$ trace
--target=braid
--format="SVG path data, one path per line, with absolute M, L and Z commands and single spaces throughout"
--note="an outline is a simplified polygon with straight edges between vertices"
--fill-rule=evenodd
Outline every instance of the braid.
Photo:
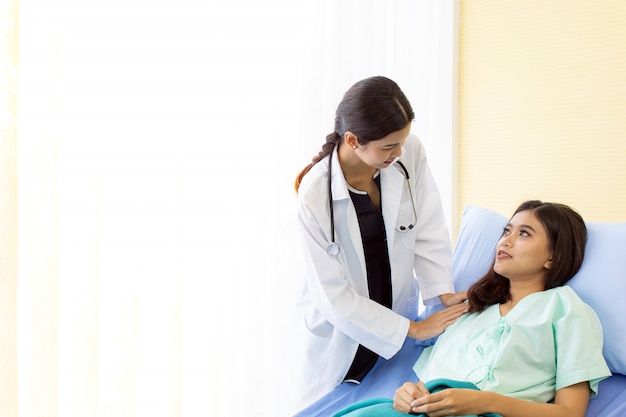
M 341 138 L 336 132 L 334 132 L 326 136 L 326 141 L 322 147 L 321 151 L 317 155 L 312 158 L 312 165 L 318 162 L 331 153 L 334 148 Z
M 314 165 L 327 156 L 330 155 L 335 146 L 341 141 L 341 136 L 337 132 L 333 132 L 326 136 L 326 140 L 319 153 L 312 158 L 312 162 L 308 165 L 300 172 L 296 178 L 294 186 L 297 194 L 302 179 L 306 174 Z

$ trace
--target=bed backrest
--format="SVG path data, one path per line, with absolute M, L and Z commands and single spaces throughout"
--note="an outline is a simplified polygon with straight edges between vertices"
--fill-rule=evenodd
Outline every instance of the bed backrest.
M 604 354 L 610 369 L 614 373 L 626 375 L 626 223 L 595 223 L 587 222 L 588 238 L 584 260 L 581 269 L 568 284 L 578 293 L 581 298 L 595 310 L 602 323 L 604 334 Z M 496 244 L 509 218 L 488 209 L 476 206 L 467 206 L 464 210 L 459 235 L 454 252 L 453 277 L 457 291 L 464 290 L 485 274 L 493 262 Z

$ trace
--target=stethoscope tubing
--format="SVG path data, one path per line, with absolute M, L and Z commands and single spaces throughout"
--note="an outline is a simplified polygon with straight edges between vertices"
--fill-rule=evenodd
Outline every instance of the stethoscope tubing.
M 331 241 L 327 247 L 327 253 L 332 257 L 337 257 L 340 252 L 340 246 L 336 243 L 335 238 L 334 211 L 333 197 L 332 190 L 332 154 L 334 150 L 334 145 L 329 155 L 328 178 L 328 187 L 329 205 L 331 232 Z

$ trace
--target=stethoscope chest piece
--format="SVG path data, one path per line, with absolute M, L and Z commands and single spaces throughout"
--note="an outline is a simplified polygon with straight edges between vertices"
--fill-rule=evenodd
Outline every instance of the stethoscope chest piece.
M 339 244 L 335 242 L 330 242 L 327 247 L 327 254 L 333 257 L 337 257 L 338 256 L 340 252 L 340 248 Z

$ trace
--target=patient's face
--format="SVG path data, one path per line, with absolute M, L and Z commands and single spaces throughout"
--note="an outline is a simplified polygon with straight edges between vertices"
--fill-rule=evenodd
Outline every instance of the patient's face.
M 544 282 L 546 272 L 551 266 L 552 252 L 549 247 L 549 241 L 545 228 L 532 211 L 528 210 L 516 214 L 505 228 L 496 248 L 496 260 L 494 266 L 494 271 L 512 281 L 535 281 Z

